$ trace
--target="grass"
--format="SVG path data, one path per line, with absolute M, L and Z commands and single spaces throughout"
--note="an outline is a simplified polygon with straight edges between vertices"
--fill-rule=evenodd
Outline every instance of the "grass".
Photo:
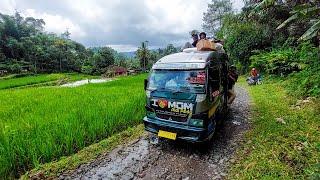
M 141 124 L 137 126 L 126 130 L 125 130 L 99 142 L 86 147 L 75 154 L 67 157 L 63 157 L 57 161 L 52 162 L 41 165 L 34 169 L 28 172 L 19 179 L 32 179 L 36 178 L 47 179 L 52 179 L 57 178 L 59 174 L 68 171 L 72 171 L 78 167 L 82 164 L 87 163 L 110 151 L 116 147 L 116 146 L 124 144 L 132 141 L 143 135 L 144 131 L 144 126 Z
M 308 178 L 313 179 L 320 179 L 320 174 L 320 103 L 318 99 L 311 102 L 302 104 L 300 109 L 296 108 L 297 98 L 287 95 L 286 91 L 280 84 L 274 83 L 266 83 L 262 85 L 247 87 L 242 78 L 242 83 L 248 90 L 253 100 L 252 123 L 252 129 L 246 134 L 246 138 L 244 144 L 237 153 L 237 161 L 231 168 L 229 176 L 230 179 L 304 179 Z
M 65 82 L 74 81 L 86 78 L 92 78 L 95 76 L 83 75 L 85 74 L 67 73 L 69 74 L 66 73 L 62 74 L 44 74 L 28 76 L 20 77 L 11 76 L 3 77 L 0 80 L 0 90 L 3 89 L 15 88 L 20 87 L 30 87 L 38 85 L 42 86 L 47 85 L 54 85 Z
M 74 88 L 48 87 L 50 88 L 31 88 L 3 90 L 0 91 L 0 165 L 0 177 L 17 177 L 26 171 L 39 166 L 40 164 L 56 160 L 63 156 L 72 154 L 91 144 L 110 136 L 129 127 L 139 124 L 144 114 L 144 106 L 145 100 L 143 86 L 143 80 L 147 75 L 141 75 L 137 76 L 119 78 L 119 80 L 100 84 L 90 84 Z

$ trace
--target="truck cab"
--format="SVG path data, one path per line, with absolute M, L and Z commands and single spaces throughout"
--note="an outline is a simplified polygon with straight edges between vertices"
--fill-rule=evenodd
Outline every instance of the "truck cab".
M 225 53 L 214 51 L 199 51 L 194 48 L 189 48 L 181 52 L 166 56 L 157 61 L 153 66 L 148 77 L 145 81 L 146 101 L 146 115 L 143 119 L 146 131 L 157 134 L 159 137 L 166 138 L 173 140 L 180 139 L 193 142 L 203 142 L 211 139 L 215 131 L 217 122 L 223 120 L 228 108 L 227 103 L 227 85 L 228 59 Z

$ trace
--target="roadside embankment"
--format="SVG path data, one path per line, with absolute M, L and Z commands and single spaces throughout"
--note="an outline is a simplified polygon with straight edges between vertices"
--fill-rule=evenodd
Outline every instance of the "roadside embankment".
M 268 178 L 273 179 L 277 178 L 290 179 L 320 178 L 320 103 L 319 99 L 312 98 L 300 99 L 288 95 L 283 87 L 278 83 L 269 83 L 265 81 L 263 85 L 251 86 L 247 86 L 242 78 L 241 82 L 248 90 L 253 102 L 251 123 L 253 128 L 246 134 L 246 138 L 242 146 L 237 153 L 237 159 L 230 170 L 229 179 L 253 179 Z

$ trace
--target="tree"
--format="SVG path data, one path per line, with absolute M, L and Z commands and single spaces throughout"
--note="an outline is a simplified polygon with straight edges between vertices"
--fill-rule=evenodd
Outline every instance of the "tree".
M 140 67 L 140 63 L 138 59 L 134 58 L 129 58 L 127 62 L 127 68 L 132 69 L 138 69 Z
M 70 36 L 71 34 L 68 29 L 63 33 L 62 32 L 61 37 L 65 39 L 70 39 Z
M 109 47 L 104 47 L 102 48 L 97 52 L 102 56 L 102 57 L 106 67 L 107 67 L 114 64 L 115 60 L 115 57 L 116 51 Z
M 116 53 L 115 58 L 115 63 L 117 66 L 126 67 L 127 67 L 127 62 L 126 64 L 127 59 L 128 58 L 124 55 L 120 53 Z
M 212 3 L 209 3 L 208 6 L 207 12 L 204 13 L 203 20 L 204 22 L 202 26 L 205 31 L 210 34 L 215 34 L 220 28 L 222 24 L 222 20 L 225 14 L 231 13 L 232 11 L 232 4 L 230 0 L 212 0 Z
M 226 39 L 225 46 L 229 55 L 231 60 L 236 63 L 241 64 L 242 68 L 243 69 L 241 69 L 244 73 L 250 64 L 249 58 L 253 53 L 254 50 L 263 49 L 266 47 L 270 46 L 270 43 L 268 43 L 268 34 L 271 34 L 267 32 L 266 32 L 264 27 L 263 26 L 256 23 L 251 22 L 247 22 L 243 23 L 244 22 L 233 25 L 233 29 L 229 31 L 229 33 Z
M 143 70 L 144 72 L 146 69 L 146 67 L 148 63 L 148 59 L 150 55 L 150 51 L 147 46 L 148 41 L 146 41 L 141 43 L 141 47 L 139 47 L 136 53 L 136 55 L 140 62 L 140 66 Z
M 161 53 L 160 55 L 157 51 L 150 51 L 148 59 L 148 62 L 147 67 L 150 68 L 151 68 L 154 63 L 156 63 L 156 61 L 160 59 L 162 57 Z
M 11 73 L 16 73 L 28 71 L 35 73 L 68 72 L 76 72 L 95 73 L 97 74 L 105 72 L 109 66 L 114 64 L 117 55 L 116 51 L 108 47 L 98 48 L 94 51 L 87 49 L 81 44 L 71 40 L 70 37 L 70 33 L 68 30 L 60 36 L 53 33 L 47 33 L 42 30 L 45 23 L 42 19 L 36 19 L 32 17 L 23 17 L 18 11 L 13 15 L 0 14 L 0 70 L 5 70 Z M 122 60 L 118 62 L 121 65 L 125 65 L 126 63 L 123 57 L 118 57 Z
M 174 47 L 174 45 L 172 44 L 168 44 L 167 46 L 163 51 L 163 56 L 171 54 L 176 53 L 179 51 L 178 48 Z
M 44 21 L 41 19 L 36 19 L 31 17 L 23 18 L 19 12 L 16 12 L 13 16 L 2 14 L 0 12 L 0 46 L 2 53 L 5 57 L 5 62 L 2 64 L 7 64 L 9 71 L 15 69 L 15 71 L 20 68 L 10 68 L 13 61 L 18 64 L 12 67 L 20 67 L 24 69 L 30 68 L 31 58 L 30 53 L 34 52 L 31 50 L 34 45 L 32 41 L 30 41 L 30 37 L 35 36 L 40 33 L 43 29 Z M 28 46 L 25 45 L 26 42 Z
M 97 53 L 94 54 L 91 60 L 93 65 L 93 69 L 96 73 L 101 74 L 106 72 L 108 67 L 114 64 L 115 60 L 115 52 L 112 48 L 108 47 L 102 47 L 104 48 L 100 48 Z
M 285 21 L 280 25 L 276 28 L 279 29 L 280 29 L 295 21 L 303 20 L 308 22 L 309 21 L 310 22 L 309 29 L 306 31 L 304 33 L 299 39 L 300 40 L 309 40 L 317 36 L 320 30 L 320 4 L 317 6 L 316 6 L 312 4 L 305 4 L 295 7 L 293 11 L 291 11 L 291 16 Z
M 278 30 L 283 28 L 294 22 L 298 22 L 298 23 L 302 21 L 307 23 L 308 28 L 306 29 L 299 39 L 300 40 L 309 40 L 316 37 L 318 38 L 318 42 L 320 45 L 320 37 L 319 39 L 320 33 L 320 1 L 313 1 L 303 0 L 299 1 L 267 0 L 262 0 L 261 2 L 257 3 L 255 10 L 260 11 L 264 9 L 272 7 L 279 4 L 284 4 L 288 6 L 293 10 L 290 12 L 291 16 L 287 19 L 280 25 L 277 28 Z M 305 23 L 303 23 L 302 26 L 295 28 L 298 29 L 304 29 Z

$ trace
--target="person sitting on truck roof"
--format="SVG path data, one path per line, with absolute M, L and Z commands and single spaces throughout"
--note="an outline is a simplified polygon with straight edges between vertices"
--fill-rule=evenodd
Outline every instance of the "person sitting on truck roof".
M 192 46 L 195 47 L 196 47 L 197 44 L 199 40 L 198 34 L 194 32 L 193 34 L 192 32 L 192 37 L 193 41 Z
M 233 64 L 231 67 L 230 65 L 230 69 L 228 73 L 228 96 L 229 94 L 228 102 L 229 106 L 233 102 L 236 96 L 235 91 L 234 93 L 234 88 L 235 82 L 237 82 L 238 77 L 238 73 L 236 72 L 236 68 Z
M 206 39 L 206 33 L 204 32 L 202 32 L 199 34 L 200 40 L 205 39 L 206 41 L 207 37 Z
M 191 32 L 191 36 L 193 40 L 193 43 L 187 42 L 183 47 L 181 50 L 183 51 L 184 49 L 196 47 L 197 44 L 199 40 L 197 32 L 195 30 Z
M 222 40 L 217 39 L 213 37 L 213 40 L 212 41 L 214 42 L 215 48 L 217 51 L 225 53 L 225 51 L 223 47 L 223 43 L 224 44 Z

